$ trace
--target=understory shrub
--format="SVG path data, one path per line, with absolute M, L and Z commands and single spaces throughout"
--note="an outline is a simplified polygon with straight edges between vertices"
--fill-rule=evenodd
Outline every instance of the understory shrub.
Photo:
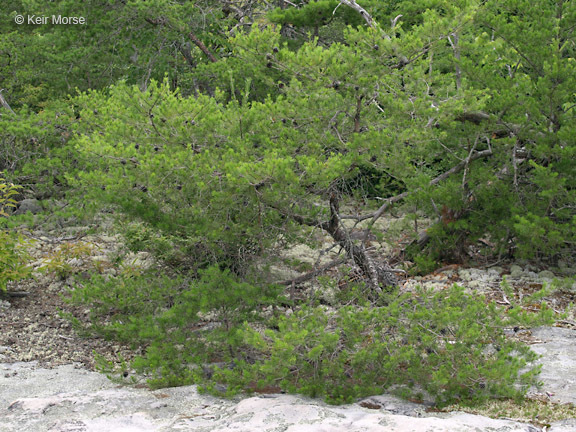
M 395 389 L 403 395 L 417 397 L 421 390 L 432 396 L 438 405 L 478 402 L 492 397 L 521 397 L 529 386 L 537 383 L 538 367 L 526 367 L 537 357 L 527 346 L 505 335 L 505 329 L 520 325 L 551 323 L 553 312 L 543 303 L 538 314 L 526 314 L 519 305 L 507 311 L 481 296 L 470 294 L 458 286 L 439 292 L 420 289 L 415 293 L 393 294 L 375 305 L 364 302 L 335 309 L 313 304 L 300 307 L 291 315 L 281 314 L 275 305 L 288 303 L 276 287 L 241 282 L 231 272 L 213 267 L 201 272 L 200 279 L 159 277 L 151 273 L 125 278 L 106 278 L 97 276 L 73 292 L 71 300 L 89 305 L 93 315 L 93 331 L 134 344 L 145 352 L 130 365 L 147 377 L 150 385 L 157 387 L 197 383 L 205 390 L 218 394 L 231 395 L 244 391 L 280 390 L 324 398 L 331 403 L 346 403 L 360 397 L 381 393 Z
M 382 393 L 394 385 L 406 396 L 418 397 L 418 391 L 423 390 L 433 397 L 438 405 L 457 402 L 471 403 L 494 397 L 520 397 L 536 380 L 539 367 L 525 368 L 536 356 L 526 345 L 505 336 L 504 328 L 522 323 L 551 322 L 553 312 L 544 305 L 538 316 L 505 312 L 494 303 L 487 303 L 485 298 L 466 293 L 463 287 L 454 286 L 446 291 L 433 292 L 421 289 L 416 294 L 403 294 L 383 307 L 343 307 L 336 311 L 320 307 L 305 307 L 291 316 L 280 318 L 276 328 L 261 332 L 248 325 L 243 330 L 244 340 L 258 351 L 260 361 L 246 366 L 241 375 L 245 381 L 257 383 L 257 387 L 265 387 L 273 384 L 286 391 L 324 397 L 329 401 L 337 403 L 350 402 L 359 397 Z M 223 379 L 238 380 L 236 370 L 223 370 L 219 376 Z
M 30 276 L 31 270 L 28 264 L 28 256 L 26 252 L 20 245 L 21 238 L 14 234 L 0 230 L 0 294 L 5 293 L 7 289 L 8 282 L 21 280 Z
M 182 277 L 158 276 L 154 271 L 123 277 L 107 277 L 96 275 L 84 285 L 80 285 L 71 293 L 70 302 L 90 305 L 91 314 L 90 330 L 131 344 L 145 349 L 145 354 L 135 359 L 132 365 L 138 370 L 149 374 L 149 383 L 155 388 L 197 382 L 204 373 L 203 367 L 210 364 L 231 362 L 243 357 L 243 342 L 239 331 L 245 322 L 262 322 L 261 310 L 279 302 L 280 289 L 275 286 L 260 286 L 241 281 L 228 270 L 211 267 L 201 271 L 198 279 Z
M 27 264 L 27 252 L 20 246 L 21 238 L 13 233 L 0 228 L 0 294 L 5 293 L 7 289 L 8 282 L 20 280 L 29 277 L 31 270 Z M 12 197 L 17 194 L 18 186 L 11 184 L 7 184 L 3 178 L 0 178 L 0 217 L 7 217 L 6 209 L 15 207 L 16 202 Z

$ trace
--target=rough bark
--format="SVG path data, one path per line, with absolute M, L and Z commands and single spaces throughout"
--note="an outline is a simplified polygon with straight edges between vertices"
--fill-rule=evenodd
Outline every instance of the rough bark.
M 392 269 L 386 265 L 378 264 L 370 256 L 363 243 L 355 244 L 347 231 L 344 227 L 340 218 L 338 197 L 336 193 L 332 193 L 330 199 L 331 218 L 329 222 L 324 222 L 321 226 L 326 232 L 330 234 L 335 241 L 345 250 L 348 255 L 367 277 L 372 288 L 379 292 L 382 290 L 382 287 L 397 285 L 397 279 Z
M 188 35 L 189 37 L 196 46 L 208 57 L 211 62 L 217 62 L 216 58 L 204 44 L 203 42 L 199 40 L 193 32 L 189 32 Z

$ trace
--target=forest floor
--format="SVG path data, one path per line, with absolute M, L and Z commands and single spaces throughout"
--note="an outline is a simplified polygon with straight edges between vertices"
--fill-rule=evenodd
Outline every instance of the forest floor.
M 19 282 L 9 287 L 9 291 L 18 295 L 0 299 L 0 364 L 35 361 L 39 367 L 50 368 L 72 364 L 81 369 L 92 371 L 97 370 L 96 357 L 100 356 L 106 360 L 116 362 L 121 358 L 128 361 L 140 352 L 128 346 L 88 334 L 70 321 L 69 316 L 74 317 L 85 324 L 89 323 L 89 310 L 66 302 L 66 295 L 79 283 L 88 278 L 91 271 L 114 274 L 122 270 L 123 262 L 142 267 L 151 266 L 151 258 L 145 253 L 130 253 L 125 251 L 118 236 L 101 235 L 86 235 L 84 231 L 75 230 L 47 232 L 39 231 L 24 233 L 32 241 L 29 246 L 34 268 L 34 279 Z M 401 282 L 401 290 L 408 291 L 420 285 L 441 289 L 456 283 L 484 294 L 489 298 L 504 306 L 511 302 L 502 288 L 502 280 L 505 275 L 519 297 L 530 295 L 552 281 L 554 273 L 527 263 L 503 263 L 498 267 L 479 269 L 451 265 L 425 276 L 406 279 Z M 576 299 L 576 287 L 565 285 L 552 289 L 546 299 L 549 305 L 559 312 L 570 310 L 565 318 L 557 322 L 556 326 L 576 330 L 576 320 L 573 311 L 568 308 Z M 540 342 L 528 329 L 513 335 L 531 344 Z M 499 416 L 489 410 L 478 413 L 490 416 Z M 494 412 L 501 412 L 502 406 L 497 406 Z M 540 405 L 541 400 L 533 399 Z M 576 413 L 571 407 L 569 412 Z M 559 408 L 563 413 L 566 408 Z M 558 414 L 552 413 L 551 418 Z
M 12 284 L 8 291 L 17 294 L 0 301 L 0 362 L 37 361 L 42 367 L 53 367 L 64 364 L 77 363 L 90 370 L 96 370 L 95 357 L 101 356 L 107 360 L 116 361 L 120 357 L 128 360 L 134 357 L 135 351 L 128 346 L 88 334 L 70 321 L 72 316 L 85 323 L 89 323 L 89 310 L 66 303 L 66 294 L 70 292 L 76 284 L 88 277 L 88 271 L 98 264 L 104 272 L 113 272 L 107 261 L 117 248 L 115 238 L 106 236 L 52 236 L 48 233 L 36 232 L 27 237 L 33 241 L 30 249 L 34 270 L 34 278 Z M 85 256 L 79 257 L 80 251 Z
M 0 361 L 8 362 L 37 360 L 42 366 L 49 367 L 76 362 L 91 370 L 95 370 L 95 355 L 111 361 L 121 358 L 128 360 L 138 354 L 131 347 L 88 334 L 70 320 L 71 315 L 81 323 L 89 324 L 89 310 L 73 305 L 66 301 L 66 295 L 78 284 L 89 277 L 91 271 L 114 274 L 122 269 L 121 261 L 140 268 L 152 265 L 149 255 L 143 252 L 137 254 L 122 252 L 122 245 L 118 236 L 103 235 L 86 235 L 76 229 L 65 232 L 49 232 L 37 231 L 28 233 L 27 239 L 33 240 L 29 246 L 33 263 L 35 277 L 10 286 L 9 291 L 22 296 L 10 297 L 0 301 Z M 447 266 L 426 276 L 404 279 L 401 283 L 401 291 L 410 291 L 420 284 L 435 289 L 447 288 L 455 283 L 484 294 L 487 298 L 505 306 L 510 302 L 501 286 L 504 275 L 519 298 L 530 295 L 552 281 L 553 273 L 528 264 L 523 267 L 513 263 L 509 263 L 487 269 L 466 268 L 456 265 Z M 568 307 L 576 301 L 576 283 L 571 286 L 560 286 L 552 290 L 546 298 L 549 305 L 557 312 L 569 311 L 567 316 L 555 325 L 561 327 L 576 328 L 576 318 L 573 310 Z M 124 253 L 123 260 L 115 259 Z

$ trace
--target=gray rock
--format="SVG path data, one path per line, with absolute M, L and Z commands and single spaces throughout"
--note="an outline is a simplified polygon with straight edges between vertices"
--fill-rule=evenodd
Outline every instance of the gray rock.
M 547 430 L 547 432 L 572 432 L 576 431 L 576 419 L 566 419 L 568 420 L 564 420 L 557 422 L 553 423 Z
M 199 394 L 194 386 L 170 388 L 155 391 L 126 387 L 119 387 L 100 374 L 83 370 L 70 365 L 49 369 L 38 368 L 33 363 L 0 364 L 0 432 L 22 431 L 49 432 L 106 432 L 113 431 L 150 432 L 154 431 L 227 432 L 251 432 L 256 430 L 263 432 L 324 432 L 401 432 L 410 430 L 448 432 L 537 432 L 536 428 L 528 424 L 507 420 L 498 420 L 476 415 L 460 413 L 438 414 L 426 413 L 424 406 L 406 402 L 390 396 L 378 396 L 367 399 L 374 404 L 354 404 L 342 406 L 331 406 L 317 400 L 291 395 L 269 395 L 244 399 L 226 400 Z
M 426 407 L 420 404 L 404 400 L 395 396 L 389 395 L 379 395 L 377 396 L 372 396 L 364 399 L 358 402 L 359 406 L 371 409 L 382 409 L 392 414 L 408 416 L 414 417 L 418 417 L 422 415 Z
M 537 362 L 542 365 L 542 369 L 539 378 L 544 384 L 541 391 L 546 392 L 550 395 L 551 400 L 555 402 L 576 404 L 576 330 L 552 327 L 540 327 L 532 330 L 532 335 L 538 342 L 531 345 L 531 349 L 538 354 L 542 356 Z
M 510 277 L 516 279 L 522 277 L 523 273 L 523 269 L 520 266 L 516 265 L 512 265 L 510 268 Z
M 538 273 L 538 277 L 541 279 L 550 280 L 550 281 L 554 279 L 556 276 L 554 273 L 548 270 L 545 270 Z
M 25 199 L 20 202 L 17 209 L 14 213 L 16 215 L 25 214 L 28 212 L 35 214 L 39 213 L 43 211 L 39 201 L 35 199 Z
M 462 413 L 431 413 L 426 411 L 426 406 L 402 400 L 390 395 L 373 396 L 350 405 L 330 406 L 320 401 L 293 395 L 268 395 L 244 399 L 226 400 L 199 394 L 194 386 L 170 388 L 153 391 L 129 387 L 121 387 L 109 381 L 105 376 L 69 365 L 48 369 L 38 368 L 35 362 L 0 365 L 0 432 L 24 431 L 51 432 L 97 432 L 120 431 L 149 432 L 156 431 L 173 432 L 180 431 L 203 432 L 250 432 L 256 430 L 263 432 L 312 432 L 316 431 L 345 432 L 384 431 L 389 432 L 418 431 L 457 432 L 536 432 L 541 430 L 529 424 Z M 541 356 L 543 388 L 536 391 L 544 392 L 555 402 L 576 403 L 576 330 L 548 327 L 541 327 L 531 331 L 537 342 L 530 347 Z M 557 421 L 549 427 L 548 432 L 563 432 L 576 431 L 576 419 Z

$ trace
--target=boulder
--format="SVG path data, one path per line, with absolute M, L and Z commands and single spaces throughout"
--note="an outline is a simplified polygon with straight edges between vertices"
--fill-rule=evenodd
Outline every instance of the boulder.
M 16 215 L 25 214 L 29 212 L 33 214 L 39 213 L 43 211 L 39 201 L 35 199 L 25 199 L 19 203 L 18 207 L 14 213 Z
M 542 357 L 537 361 L 542 367 L 539 378 L 543 383 L 543 387 L 538 391 L 545 393 L 554 402 L 576 404 L 576 330 L 564 328 L 550 327 L 540 327 L 532 330 L 532 336 L 536 342 L 531 344 L 531 349 Z
M 221 399 L 199 393 L 194 385 L 151 391 L 143 388 L 121 387 L 111 382 L 103 375 L 69 365 L 48 369 L 39 368 L 33 363 L 0 364 L 0 432 L 24 431 L 47 432 L 97 432 L 128 431 L 135 432 L 170 431 L 209 432 L 274 432 L 278 431 L 297 432 L 359 432 L 363 431 L 386 432 L 421 431 L 455 432 L 538 432 L 537 428 L 529 424 L 462 413 L 428 413 L 425 406 L 401 400 L 391 396 L 376 396 L 354 404 L 339 406 L 330 406 L 321 401 L 299 396 L 275 394 L 231 400 Z

